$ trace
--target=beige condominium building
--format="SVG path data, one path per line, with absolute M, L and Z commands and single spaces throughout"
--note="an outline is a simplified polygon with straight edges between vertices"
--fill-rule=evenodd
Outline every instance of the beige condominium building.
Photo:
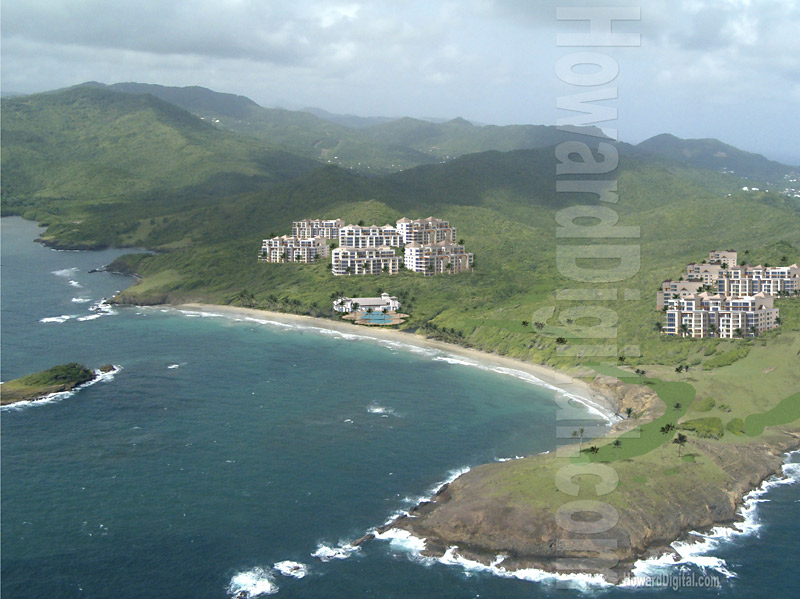
M 345 223 L 340 219 L 327 220 L 317 219 L 306 219 L 293 222 L 292 229 L 292 236 L 302 239 L 309 239 L 317 237 L 321 237 L 326 239 L 337 240 L 339 237 L 339 230 Z
M 397 274 L 403 262 L 403 257 L 397 254 L 394 248 L 388 246 L 358 248 L 352 247 L 340 247 L 333 250 L 332 255 L 332 271 L 334 275 L 381 274 L 379 273 Z
M 304 239 L 293 236 L 283 236 L 264 239 L 259 257 L 261 261 L 274 263 L 293 262 L 310 263 L 329 255 L 329 249 L 326 238 L 320 237 Z
M 760 293 L 750 296 L 738 296 L 728 297 L 718 294 L 701 293 L 666 300 L 666 325 L 663 330 L 666 334 L 700 338 L 705 337 L 733 338 L 740 337 L 752 337 L 777 326 L 778 309 L 774 308 L 774 297 L 765 293 Z
M 729 267 L 737 266 L 738 262 L 738 253 L 733 250 L 720 251 L 718 250 L 709 252 L 708 263 L 715 263 Z
M 796 264 L 789 266 L 767 267 L 759 265 L 755 266 L 735 266 L 721 272 L 717 284 L 717 292 L 726 295 L 754 295 L 762 292 L 774 296 L 791 296 L 800 294 L 800 267 Z
M 385 246 L 392 247 L 400 247 L 402 244 L 402 237 L 395 227 L 388 225 L 382 226 L 368 226 L 348 225 L 339 229 L 339 247 L 356 248 L 373 248 Z
M 694 280 L 690 281 L 682 280 L 677 281 L 667 280 L 662 283 L 662 288 L 657 293 L 657 307 L 659 310 L 663 308 L 668 300 L 693 295 L 699 293 L 706 284 L 701 280 Z
M 457 230 L 447 221 L 438 219 L 431 216 L 425 219 L 411 220 L 405 217 L 397 221 L 397 229 L 401 236 L 404 244 L 417 243 L 427 245 L 445 242 L 456 243 Z
M 406 245 L 404 251 L 404 263 L 406 268 L 427 276 L 444 273 L 454 274 L 468 271 L 473 267 L 474 254 L 466 252 L 464 246 L 445 241 L 434 244 L 423 244 L 412 242 Z

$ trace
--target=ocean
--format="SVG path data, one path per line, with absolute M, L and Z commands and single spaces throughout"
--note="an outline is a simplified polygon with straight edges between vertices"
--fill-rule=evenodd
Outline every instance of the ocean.
M 349 543 L 431 493 L 443 482 L 480 463 L 547 451 L 555 447 L 555 405 L 552 390 L 512 376 L 467 365 L 441 351 L 331 331 L 319 327 L 206 315 L 163 308 L 111 307 L 102 301 L 133 282 L 130 278 L 105 272 L 89 273 L 126 251 L 75 252 L 50 250 L 32 242 L 40 228 L 18 218 L 2 218 L 2 379 L 9 379 L 73 360 L 94 368 L 112 362 L 119 370 L 99 382 L 47 402 L 2 410 L 2 597 L 227 598 L 245 590 L 254 596 L 341 598 L 364 597 L 498 598 L 506 599 L 569 596 L 629 597 L 636 592 L 662 597 L 790 597 L 800 588 L 796 557 L 800 535 L 800 484 L 774 484 L 751 498 L 742 531 L 719 530 L 699 548 L 680 545 L 682 563 L 651 562 L 639 566 L 638 572 L 683 581 L 680 589 L 601 588 L 576 580 L 567 591 L 534 571 L 524 581 L 456 560 L 444 563 L 419 557 L 419 540 L 399 538 L 371 542 L 355 550 Z M 689 576 L 713 576 L 721 585 L 715 589 L 685 586 Z M 796 463 L 786 467 L 792 483 L 800 477 Z

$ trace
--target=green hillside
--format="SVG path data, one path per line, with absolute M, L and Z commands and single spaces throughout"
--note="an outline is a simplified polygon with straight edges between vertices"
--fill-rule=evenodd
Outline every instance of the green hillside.
M 122 236 L 137 227 L 126 207 L 136 204 L 135 214 L 150 218 L 178 211 L 234 194 L 264 189 L 319 168 L 318 163 L 279 150 L 262 147 L 255 141 L 217 129 L 174 105 L 148 95 L 128 95 L 90 87 L 79 87 L 56 93 L 31 95 L 2 101 L 2 131 L 3 215 L 20 214 L 46 222 L 67 222 L 76 233 L 69 237 L 62 226 L 60 238 L 63 242 L 80 241 L 89 246 L 99 243 L 119 243 Z M 95 215 L 102 222 L 98 233 L 91 230 Z
M 431 336 L 525 359 L 559 365 L 577 364 L 591 357 L 591 346 L 570 357 L 576 346 L 608 343 L 602 340 L 575 341 L 576 326 L 591 326 L 593 321 L 561 322 L 540 309 L 569 307 L 554 299 L 557 289 L 576 286 L 556 270 L 556 247 L 585 241 L 556 240 L 555 212 L 564 207 L 593 201 L 579 195 L 555 193 L 555 155 L 552 147 L 506 152 L 484 152 L 379 177 L 368 177 L 334 166 L 325 166 L 287 154 L 260 151 L 252 138 L 221 131 L 182 110 L 147 95 L 127 95 L 100 89 L 81 88 L 11 100 L 3 102 L 3 138 L 4 210 L 51 224 L 44 237 L 54 243 L 74 247 L 121 245 L 161 250 L 155 255 L 130 256 L 117 262 L 113 268 L 138 272 L 146 278 L 123 294 L 120 301 L 150 302 L 202 300 L 329 316 L 332 294 L 371 295 L 382 289 L 400 295 L 410 317 L 403 327 L 423 330 Z M 730 352 L 744 344 L 757 344 L 800 327 L 800 312 L 790 300 L 780 300 L 784 325 L 781 333 L 771 333 L 755 341 L 686 340 L 661 337 L 652 327 L 662 317 L 655 309 L 655 293 L 661 280 L 678 275 L 688 261 L 702 259 L 714 247 L 739 248 L 753 262 L 800 261 L 800 211 L 786 197 L 771 193 L 743 193 L 738 177 L 694 168 L 620 144 L 618 224 L 640 226 L 642 265 L 638 275 L 616 287 L 639 294 L 639 300 L 621 299 L 600 304 L 619 313 L 616 347 L 634 364 L 727 364 Z M 340 217 L 348 221 L 385 224 L 403 215 L 415 218 L 433 215 L 451 220 L 477 261 L 475 272 L 454 276 L 421 277 L 405 272 L 398 276 L 333 277 L 328 265 L 262 264 L 255 259 L 262 238 L 288 232 L 293 219 L 312 217 Z M 90 168 L 104 169 L 103 177 L 89 177 Z M 457 121 L 443 125 L 465 129 L 473 126 Z
M 646 140 L 637 145 L 637 149 L 647 154 L 662 156 L 698 168 L 718 171 L 727 170 L 739 176 L 753 179 L 760 182 L 779 183 L 796 169 L 767 159 L 762 155 L 746 152 L 715 139 L 681 139 L 669 134 L 661 134 Z

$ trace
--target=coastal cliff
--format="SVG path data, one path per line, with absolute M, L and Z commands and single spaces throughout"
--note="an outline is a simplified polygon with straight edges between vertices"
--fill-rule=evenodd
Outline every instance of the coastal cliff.
M 693 439 L 683 458 L 678 458 L 674 447 L 663 446 L 644 459 L 626 460 L 601 465 L 615 469 L 620 481 L 611 493 L 599 497 L 584 488 L 597 484 L 597 476 L 585 476 L 579 498 L 568 495 L 555 488 L 557 471 L 572 460 L 552 454 L 535 456 L 510 462 L 487 464 L 473 469 L 443 488 L 432 500 L 419 505 L 379 531 L 398 527 L 426 540 L 426 555 L 439 557 L 455 545 L 460 556 L 486 564 L 497 563 L 498 556 L 506 556 L 499 565 L 509 571 L 531 568 L 566 574 L 578 572 L 600 574 L 613 583 L 622 579 L 636 560 L 671 551 L 669 545 L 692 531 L 735 522 L 744 496 L 769 477 L 780 472 L 785 452 L 800 448 L 800 433 L 783 429 L 758 442 L 723 443 Z M 560 526 L 556 515 L 559 508 L 577 499 L 596 500 L 612 506 L 618 515 L 617 524 L 599 535 L 582 535 L 569 532 Z M 613 551 L 606 549 L 609 539 L 616 545 Z

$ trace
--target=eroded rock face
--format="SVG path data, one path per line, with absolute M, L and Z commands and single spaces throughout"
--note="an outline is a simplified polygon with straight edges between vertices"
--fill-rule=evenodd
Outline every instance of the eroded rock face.
M 622 480 L 613 503 L 619 516 L 618 524 L 601 535 L 590 536 L 569 533 L 556 522 L 556 509 L 573 499 L 567 495 L 550 505 L 535 498 L 505 491 L 496 484 L 511 462 L 490 464 L 473 469 L 453 482 L 437 497 L 386 527 L 398 527 L 425 538 L 429 555 L 441 556 L 450 546 L 457 546 L 460 555 L 489 564 L 499 555 L 507 555 L 502 565 L 509 570 L 533 567 L 550 571 L 601 573 L 613 583 L 622 578 L 636 560 L 669 550 L 669 545 L 692 530 L 700 530 L 736 521 L 738 509 L 744 495 L 781 469 L 784 452 L 800 447 L 800 436 L 796 433 L 786 432 L 766 442 L 743 443 L 739 445 L 692 440 L 692 449 L 718 467 L 713 481 L 687 466 L 676 475 L 687 477 L 679 487 L 672 476 L 654 477 L 647 488 Z M 515 465 L 535 468 L 536 462 L 559 459 L 551 454 L 518 460 Z M 610 560 L 598 561 L 596 552 L 604 552 Z
M 631 408 L 636 418 L 641 419 L 651 420 L 660 416 L 664 413 L 664 405 L 656 393 L 649 387 L 645 385 L 627 384 L 614 377 L 598 375 L 589 384 L 593 390 L 603 395 L 616 398 L 618 403 L 617 410 L 619 415 L 624 415 L 627 408 Z

